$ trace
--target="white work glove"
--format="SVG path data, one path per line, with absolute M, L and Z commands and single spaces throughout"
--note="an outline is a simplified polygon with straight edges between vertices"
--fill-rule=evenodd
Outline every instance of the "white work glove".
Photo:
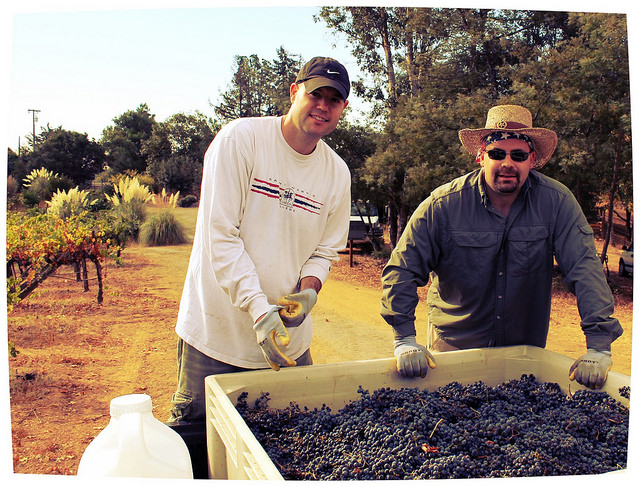
M 583 355 L 572 364 L 569 370 L 569 379 L 574 380 L 587 387 L 593 389 L 598 389 L 603 386 L 607 378 L 608 372 L 612 366 L 611 352 L 607 351 L 598 351 L 594 349 L 588 349 L 587 353 Z
M 396 358 L 396 364 L 398 372 L 405 377 L 415 377 L 419 376 L 424 378 L 427 375 L 428 367 L 432 368 L 436 367 L 435 361 L 433 357 L 427 349 L 416 342 L 416 337 L 412 335 L 394 341 L 394 354 Z
M 278 305 L 282 306 L 279 312 L 282 321 L 286 327 L 297 327 L 304 321 L 317 301 L 317 292 L 313 289 L 309 288 L 296 293 L 284 296 L 278 301 Z
M 280 306 L 275 306 L 259 319 L 253 327 L 256 332 L 258 345 L 261 347 L 265 359 L 273 370 L 278 371 L 281 366 L 295 366 L 296 362 L 281 351 L 276 340 L 276 336 L 278 336 L 283 346 L 289 345 L 290 337 L 278 313 Z

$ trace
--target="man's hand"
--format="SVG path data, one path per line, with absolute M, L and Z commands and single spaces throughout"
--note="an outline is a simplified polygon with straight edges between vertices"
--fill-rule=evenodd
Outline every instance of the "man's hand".
M 417 344 L 415 336 L 409 336 L 394 341 L 394 354 L 396 358 L 397 369 L 400 374 L 406 377 L 425 377 L 428 371 L 428 367 L 435 368 L 436 366 L 434 358 L 426 348 Z
M 317 294 L 316 290 L 309 288 L 296 293 L 287 295 L 283 297 L 278 301 L 278 305 L 282 306 L 279 312 L 282 321 L 286 327 L 295 327 L 299 326 L 310 312 L 317 300 Z
M 278 371 L 281 366 L 295 366 L 296 362 L 286 355 L 281 351 L 276 340 L 276 334 L 283 346 L 289 345 L 290 339 L 289 335 L 280 318 L 278 311 L 281 307 L 274 307 L 260 318 L 253 327 L 256 332 L 257 337 L 257 341 L 262 350 L 265 359 L 273 370 Z
M 607 378 L 608 372 L 612 368 L 611 352 L 605 351 L 599 351 L 592 349 L 588 349 L 587 353 L 582 356 L 573 363 L 569 370 L 569 379 L 574 380 L 587 387 L 593 389 L 598 389 L 603 386 Z

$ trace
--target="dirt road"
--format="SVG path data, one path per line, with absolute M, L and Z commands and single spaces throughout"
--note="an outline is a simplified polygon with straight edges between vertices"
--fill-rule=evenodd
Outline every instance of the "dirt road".
M 376 289 L 354 285 L 350 283 L 333 279 L 329 279 L 320 292 L 318 301 L 313 311 L 314 323 L 314 336 L 312 346 L 313 363 L 332 363 L 346 361 L 393 357 L 393 336 L 391 327 L 380 317 L 380 292 Z M 426 318 L 426 309 L 421 305 L 417 311 L 417 319 L 421 321 Z
M 313 311 L 314 323 L 314 336 L 312 344 L 312 356 L 316 364 L 389 357 L 393 356 L 391 327 L 383 320 L 380 314 L 379 263 L 372 264 L 373 258 L 356 256 L 354 268 L 349 268 L 349 257 L 343 254 L 340 261 L 334 265 L 329 279 L 323 287 Z M 551 320 L 547 348 L 571 357 L 577 357 L 584 353 L 584 336 L 579 325 L 580 319 L 574 296 L 568 293 L 556 292 L 553 298 Z M 149 286 L 150 291 L 179 302 L 189 257 L 178 248 L 149 248 L 133 247 L 127 250 L 133 256 L 143 256 L 151 260 L 160 275 L 172 277 L 161 279 L 162 284 Z M 628 298 L 619 297 L 616 304 L 616 315 L 626 332 L 613 344 L 614 362 L 613 370 L 630 375 L 632 323 L 632 312 L 633 304 L 630 291 L 626 290 L 623 294 L 629 294 Z M 416 310 L 417 342 L 425 344 L 427 312 L 425 301 L 421 300 Z M 616 277 L 616 282 L 627 283 Z M 628 285 L 633 281 L 627 278 Z
M 314 333 L 312 352 L 314 363 L 327 363 L 388 357 L 393 356 L 391 327 L 380 317 L 380 293 L 377 289 L 331 278 L 323 286 L 313 311 Z M 150 259 L 158 269 L 160 274 L 167 277 L 162 279 L 163 285 L 150 287 L 150 291 L 179 302 L 187 266 L 184 252 L 167 248 L 150 248 L 132 247 L 126 252 Z M 427 315 L 424 306 L 420 306 L 417 315 L 419 319 Z M 358 269 L 354 269 L 354 273 L 358 274 Z
M 122 394 L 147 393 L 152 397 L 155 416 L 164 421 L 168 416 L 171 396 L 175 388 L 175 322 L 190 248 L 141 248 L 132 246 L 124 252 L 124 267 L 109 266 L 104 304 L 97 306 L 94 285 L 89 293 L 82 293 L 82 284 L 63 278 L 64 270 L 55 278 L 50 278 L 8 316 L 8 336 L 20 353 L 9 360 L 13 465 L 15 473 L 74 475 L 85 447 L 109 422 L 109 400 Z M 312 353 L 316 364 L 392 357 L 392 331 L 380 316 L 379 264 L 360 255 L 353 269 L 349 267 L 348 256 L 343 256 L 320 294 L 314 313 L 315 327 Z M 570 356 L 577 356 L 585 348 L 574 296 L 555 295 L 548 348 Z M 613 344 L 614 370 L 630 375 L 632 304 L 630 292 L 617 296 L 616 314 L 625 329 L 625 334 Z M 424 302 L 419 304 L 418 323 L 426 322 Z M 419 326 L 418 341 L 424 344 L 423 327 Z

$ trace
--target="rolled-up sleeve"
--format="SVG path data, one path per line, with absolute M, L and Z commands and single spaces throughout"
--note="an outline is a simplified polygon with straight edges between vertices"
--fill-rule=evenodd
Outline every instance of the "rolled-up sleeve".
M 611 343 L 623 334 L 623 330 L 618 320 L 612 316 L 614 309 L 614 299 L 604 274 L 595 244 L 593 231 L 572 194 L 568 194 L 560 208 L 554 238 L 554 252 L 565 283 L 571 292 L 576 296 L 578 309 L 581 317 L 581 326 L 586 338 L 586 347 L 602 351 L 610 351 Z
M 381 315 L 394 329 L 394 335 L 396 339 L 416 334 L 415 321 L 415 310 L 419 300 L 416 288 L 428 285 L 430 271 L 434 268 L 437 261 L 438 249 L 434 242 L 433 237 L 437 230 L 433 217 L 433 211 L 430 197 L 418 207 L 414 213 L 391 255 L 390 259 L 383 270 L 381 278 L 382 284 Z

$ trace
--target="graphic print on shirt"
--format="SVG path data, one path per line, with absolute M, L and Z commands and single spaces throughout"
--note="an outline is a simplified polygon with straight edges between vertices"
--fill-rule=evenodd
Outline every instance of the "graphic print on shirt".
M 253 178 L 251 186 L 251 191 L 258 194 L 274 199 L 278 199 L 281 208 L 290 211 L 294 212 L 298 209 L 314 214 L 319 214 L 323 204 L 298 192 L 295 188 L 287 187 L 283 187 L 277 182 L 266 181 L 258 178 Z

